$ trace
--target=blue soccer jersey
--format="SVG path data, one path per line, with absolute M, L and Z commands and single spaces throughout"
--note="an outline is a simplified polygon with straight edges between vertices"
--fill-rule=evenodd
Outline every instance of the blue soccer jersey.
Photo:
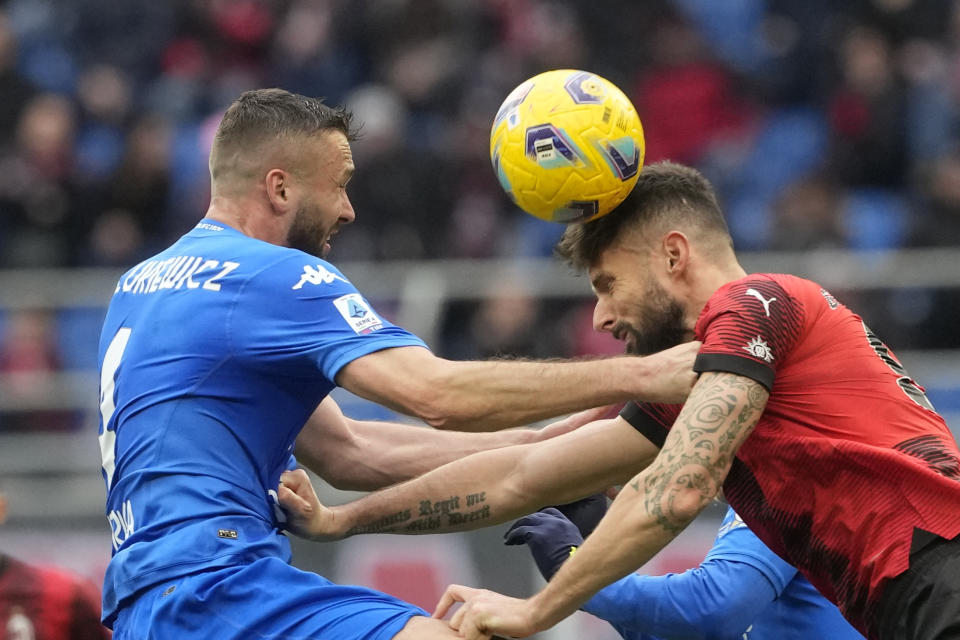
M 730 508 L 722 523 L 713 546 L 698 569 L 662 576 L 630 575 L 600 591 L 582 609 L 612 623 L 625 640 L 656 640 L 674 638 L 694 638 L 720 640 L 807 640 L 811 638 L 828 638 L 832 640 L 862 640 L 862 636 L 844 619 L 837 608 L 823 597 L 797 570 L 770 551 Z
M 120 279 L 106 317 L 99 348 L 101 380 L 99 437 L 108 496 L 106 510 L 112 533 L 113 554 L 104 583 L 104 620 L 111 624 L 124 601 L 147 588 L 184 575 L 252 562 L 269 556 L 289 561 L 289 544 L 280 531 L 283 516 L 275 501 L 280 473 L 291 465 L 293 442 L 308 417 L 333 387 L 338 370 L 354 359 L 385 348 L 426 345 L 416 337 L 384 320 L 335 267 L 306 253 L 253 239 L 223 224 L 205 219 L 167 250 L 133 268 Z

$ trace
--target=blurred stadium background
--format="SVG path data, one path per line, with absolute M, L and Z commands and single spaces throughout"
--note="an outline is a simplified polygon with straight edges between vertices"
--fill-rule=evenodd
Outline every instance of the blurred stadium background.
M 97 445 L 97 343 L 100 320 L 119 273 L 187 231 L 204 212 L 208 193 L 206 150 L 222 109 L 244 89 L 273 85 L 349 105 L 365 127 L 355 149 L 358 172 L 349 189 L 359 220 L 338 237 L 331 257 L 384 314 L 422 336 L 441 355 L 458 359 L 508 355 L 540 357 L 619 352 L 619 346 L 590 329 L 590 287 L 549 257 L 562 228 L 522 214 L 503 196 L 488 163 L 487 139 L 493 115 L 507 92 L 528 76 L 550 68 L 587 68 L 617 83 L 632 97 L 646 128 L 648 162 L 668 158 L 697 166 L 715 182 L 748 271 L 784 271 L 815 278 L 866 319 L 897 353 L 956 431 L 960 419 L 960 3 L 953 0 L 744 0 L 562 1 L 534 0 L 8 0 L 0 3 L 0 483 L 11 500 L 11 520 L 0 532 L 0 548 L 29 560 L 58 562 L 99 579 L 110 550 Z M 539 584 L 525 550 L 501 546 L 499 527 L 474 534 L 412 538 L 367 536 L 332 545 L 296 545 L 296 563 L 336 579 L 374 584 L 428 607 L 451 579 L 524 596 Z M 709 545 L 723 508 L 709 511 L 647 569 L 655 572 L 694 566 Z M 585 616 L 542 638 L 617 637 Z M 353 397 L 339 396 L 349 414 L 360 417 L 390 415 Z M 330 502 L 347 497 L 327 489 Z

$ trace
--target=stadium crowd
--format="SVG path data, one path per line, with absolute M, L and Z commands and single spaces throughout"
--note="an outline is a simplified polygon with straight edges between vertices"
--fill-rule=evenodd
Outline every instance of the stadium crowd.
M 142 0 L 5 0 L 0 12 L 0 268 L 130 266 L 190 229 L 206 207 L 209 186 L 203 169 L 220 112 L 244 89 L 272 85 L 348 105 L 365 126 L 354 148 L 358 170 L 349 191 L 360 220 L 338 238 L 332 261 L 547 256 L 563 228 L 520 214 L 501 191 L 489 166 L 488 137 L 491 118 L 510 89 L 532 74 L 551 68 L 587 68 L 617 83 L 632 97 L 647 130 L 647 162 L 668 158 L 701 168 L 719 190 L 738 250 L 872 249 L 960 245 L 960 3 L 948 0 L 857 0 L 853 2 L 762 0 L 717 3 L 705 0 L 558 2 L 551 0 Z M 438 351 L 457 357 L 480 357 L 503 352 L 539 356 L 617 349 L 592 337 L 587 307 L 558 308 L 513 290 L 480 303 L 450 308 Z M 903 348 L 958 348 L 960 336 L 950 325 L 960 311 L 960 291 L 867 292 L 848 304 L 869 307 L 884 324 L 875 330 Z M 13 370 L 12 339 L 14 323 L 6 322 L 7 339 L 0 338 L 0 368 Z

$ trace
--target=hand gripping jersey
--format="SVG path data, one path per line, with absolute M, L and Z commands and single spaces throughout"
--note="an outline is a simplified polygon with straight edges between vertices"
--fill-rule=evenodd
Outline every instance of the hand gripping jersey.
M 101 338 L 100 442 L 107 493 L 106 513 L 112 530 L 113 556 L 106 572 L 102 612 L 109 625 L 126 599 L 151 586 L 187 574 L 275 557 L 289 560 L 289 544 L 279 530 L 282 518 L 275 493 L 280 473 L 291 465 L 293 442 L 308 417 L 335 385 L 335 377 L 342 366 L 365 354 L 394 346 L 424 346 L 421 340 L 381 318 L 334 266 L 300 251 L 273 245 L 247 236 L 219 222 L 204 220 L 167 250 L 133 268 L 120 279 L 106 317 Z
M 694 367 L 698 372 L 723 371 L 750 377 L 771 390 L 767 406 L 755 429 L 737 453 L 723 490 L 728 502 L 766 545 L 803 573 L 823 595 L 837 604 L 850 622 L 866 635 L 886 579 L 907 570 L 910 552 L 938 536 L 950 539 L 960 534 L 960 453 L 949 429 L 891 351 L 860 319 L 816 283 L 787 275 L 757 274 L 724 285 L 711 297 L 697 321 L 696 336 L 703 344 Z M 680 411 L 678 406 L 630 404 L 622 415 L 658 445 Z

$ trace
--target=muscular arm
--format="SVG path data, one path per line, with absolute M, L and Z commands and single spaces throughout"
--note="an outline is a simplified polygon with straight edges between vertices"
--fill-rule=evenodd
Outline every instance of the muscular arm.
M 432 533 L 473 529 L 506 521 L 549 504 L 569 502 L 627 480 L 652 460 L 657 452 L 657 448 L 620 417 L 592 423 L 566 434 L 539 443 L 511 446 L 478 453 L 442 466 L 418 478 L 369 495 L 348 504 L 328 509 L 316 526 L 300 527 L 299 534 L 316 539 L 333 539 L 360 533 Z
M 578 361 L 488 361 L 458 362 L 441 359 L 420 347 L 402 347 L 382 350 L 358 358 L 343 367 L 337 376 L 337 384 L 360 396 L 409 415 L 415 415 L 436 428 L 484 431 L 525 424 L 584 409 L 638 398 L 649 401 L 681 402 L 697 379 L 692 367 L 699 343 L 688 343 L 648 357 L 624 357 Z
M 566 562 L 543 590 L 529 601 L 533 629 L 545 629 L 572 613 L 601 588 L 642 565 L 686 527 L 719 491 L 737 450 L 750 433 L 762 414 L 769 394 L 763 386 L 748 378 L 724 372 L 709 372 L 702 375 L 670 432 L 660 453 L 650 465 L 625 486 L 598 527 L 579 550 Z
M 354 420 L 345 416 L 333 399 L 326 397 L 310 417 L 296 440 L 296 454 L 298 461 L 338 489 L 367 491 L 378 489 L 415 477 L 449 462 L 476 452 L 512 445 L 536 442 L 569 430 L 587 421 L 581 416 L 572 416 L 568 419 L 541 429 L 516 429 L 491 433 L 475 433 L 437 430 L 429 427 L 386 422 Z

